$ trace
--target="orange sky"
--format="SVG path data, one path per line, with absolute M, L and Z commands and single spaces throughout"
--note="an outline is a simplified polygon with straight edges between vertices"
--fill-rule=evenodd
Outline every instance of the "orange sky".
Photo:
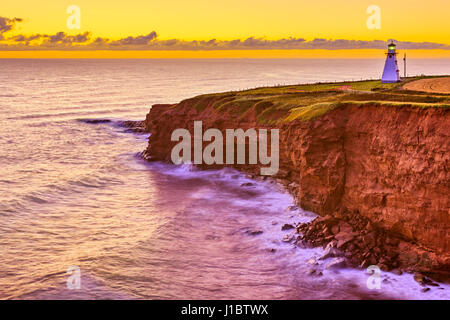
M 316 38 L 358 40 L 380 40 L 395 39 L 401 41 L 421 42 L 425 41 L 450 45 L 450 0 L 379 0 L 375 1 L 353 0 L 340 1 L 330 0 L 311 1 L 297 0 L 229 0 L 225 1 L 209 0 L 133 0 L 123 1 L 89 0 L 2 0 L 0 16 L 11 18 L 15 17 L 22 18 L 22 22 L 16 24 L 15 29 L 4 34 L 8 36 L 42 34 L 55 34 L 60 31 L 70 34 L 78 34 L 88 31 L 95 37 L 117 39 L 133 36 L 146 35 L 153 31 L 157 32 L 158 40 L 181 39 L 186 41 L 215 39 L 222 40 L 244 39 L 250 37 L 262 38 L 275 40 L 288 37 L 303 38 L 310 41 Z M 250 50 L 244 52 L 229 50 L 217 51 L 162 51 L 156 52 L 122 51 L 72 52 L 44 51 L 40 52 L 0 51 L 0 57 L 131 57 L 135 58 L 156 57 L 162 58 L 199 57 L 278 57 L 370 57 L 378 54 L 376 50 L 288 50 Z M 81 8 L 81 29 L 71 30 L 67 26 L 67 7 L 74 4 Z M 376 4 L 381 9 L 381 29 L 368 29 L 366 23 L 369 16 L 366 11 L 371 4 Z M 411 50 L 410 56 L 450 57 L 450 50 Z

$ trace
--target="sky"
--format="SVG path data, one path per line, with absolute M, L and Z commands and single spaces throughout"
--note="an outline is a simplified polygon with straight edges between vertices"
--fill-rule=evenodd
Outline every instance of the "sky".
M 399 50 L 406 50 L 413 56 L 436 57 L 450 57 L 450 0 L 347 0 L 343 1 L 329 0 L 310 1 L 298 0 L 158 0 L 108 0 L 0 0 L 0 57 L 171 57 L 288 57 L 369 57 L 379 55 L 379 50 L 385 48 L 387 39 L 396 39 Z M 79 9 L 79 13 L 66 10 L 73 5 Z

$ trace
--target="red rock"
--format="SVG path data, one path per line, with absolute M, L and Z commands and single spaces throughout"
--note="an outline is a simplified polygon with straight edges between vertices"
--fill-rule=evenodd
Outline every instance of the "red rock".
M 365 268 L 369 266 L 371 264 L 367 261 L 369 260 L 363 260 L 360 265 L 360 268 Z
M 262 234 L 264 232 L 261 230 L 251 230 L 247 231 L 247 235 L 248 234 L 253 236 Z
M 373 248 L 377 243 L 377 240 L 375 232 L 371 232 L 367 234 L 362 239 L 365 246 L 369 248 Z
M 339 227 L 341 234 L 342 232 L 345 233 L 349 233 L 353 232 L 353 228 L 346 222 L 343 221 L 339 222 Z
M 354 232 L 350 232 L 340 231 L 335 237 L 338 242 L 337 243 L 337 248 L 339 249 L 341 248 L 349 242 L 353 240 L 358 234 L 359 233 Z
M 439 286 L 439 285 L 435 283 L 429 278 L 420 273 L 415 273 L 414 276 L 414 280 L 423 286 L 428 285 L 435 286 Z
M 336 259 L 331 262 L 332 263 L 327 264 L 326 268 L 329 269 L 345 268 L 347 266 L 346 259 L 344 258 L 336 258 Z
M 325 215 L 327 216 L 317 218 L 314 222 L 318 223 L 319 224 L 323 224 L 327 226 L 327 227 L 331 227 L 335 225 L 337 222 L 337 221 L 334 217 L 330 215 Z
M 290 234 L 286 234 L 288 235 L 283 236 L 282 241 L 285 242 L 292 242 L 294 239 L 294 235 Z
M 377 260 L 375 256 L 373 255 L 371 255 L 368 260 L 368 263 L 371 265 L 375 265 L 377 264 Z
M 177 143 L 171 141 L 171 133 L 180 127 L 192 130 L 194 120 L 203 120 L 203 129 L 216 128 L 223 130 L 230 128 L 280 128 L 280 172 L 298 185 L 293 185 L 298 204 L 304 209 L 323 215 L 331 214 L 351 221 L 358 216 L 367 219 L 379 229 L 411 242 L 431 253 L 430 257 L 425 257 L 411 245 L 400 251 L 397 263 L 402 267 L 406 266 L 419 267 L 425 270 L 450 270 L 450 238 L 448 232 L 450 225 L 449 211 L 450 203 L 450 154 L 449 150 L 450 132 L 450 110 L 446 108 L 427 108 L 405 107 L 399 108 L 374 104 L 363 106 L 355 104 L 345 104 L 321 116 L 308 121 L 276 122 L 272 126 L 258 122 L 258 118 L 265 109 L 258 103 L 247 107 L 245 113 L 238 113 L 239 103 L 224 110 L 216 107 L 236 98 L 236 93 L 207 95 L 185 100 L 176 105 L 154 105 L 145 120 L 146 131 L 152 131 L 145 157 L 154 160 L 170 161 L 171 148 Z M 237 169 L 255 174 L 260 167 L 251 165 L 236 165 Z M 373 239 L 366 238 L 368 245 L 375 246 Z M 359 227 L 364 223 L 359 221 L 354 225 Z
M 334 235 L 338 234 L 339 232 L 339 226 L 337 225 L 333 225 L 331 229 L 331 233 Z
M 325 249 L 332 248 L 336 247 L 337 243 L 337 240 L 333 240 L 331 241 L 327 244 Z
M 283 231 L 287 230 L 294 229 L 294 226 L 290 224 L 284 224 L 281 229 Z
M 342 252 L 333 247 L 329 247 L 325 252 L 319 259 L 320 260 L 324 260 L 330 258 L 336 257 L 340 257 L 342 256 Z
M 415 274 L 414 275 L 414 280 L 420 284 L 423 285 L 425 284 L 425 276 L 423 274 L 417 273 Z
M 395 269 L 391 270 L 392 273 L 396 275 L 401 275 L 404 273 L 400 270 L 398 269 Z

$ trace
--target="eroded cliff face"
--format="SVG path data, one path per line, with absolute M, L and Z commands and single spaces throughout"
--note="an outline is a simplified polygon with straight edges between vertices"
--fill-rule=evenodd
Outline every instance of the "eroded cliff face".
M 146 127 L 151 134 L 146 155 L 150 159 L 169 161 L 172 148 L 177 142 L 171 142 L 171 133 L 178 128 L 186 128 L 192 132 L 194 120 L 202 120 L 204 129 L 217 128 L 223 132 L 227 129 L 268 128 L 280 128 L 280 169 L 275 178 L 280 179 L 295 196 L 300 207 L 324 216 L 329 214 L 349 219 L 356 214 L 362 216 L 384 232 L 408 241 L 398 252 L 404 255 L 401 265 L 419 265 L 424 269 L 439 269 L 444 270 L 450 266 L 450 112 L 447 108 L 427 108 L 345 104 L 317 118 L 307 121 L 297 120 L 274 125 L 263 125 L 258 122 L 258 116 L 265 106 L 255 105 L 241 114 L 232 108 L 220 111 L 214 108 L 218 98 L 213 96 L 205 96 L 186 100 L 177 105 L 154 105 L 146 120 Z M 235 165 L 237 169 L 256 174 L 260 173 L 258 165 Z M 411 255 L 411 245 L 417 249 Z

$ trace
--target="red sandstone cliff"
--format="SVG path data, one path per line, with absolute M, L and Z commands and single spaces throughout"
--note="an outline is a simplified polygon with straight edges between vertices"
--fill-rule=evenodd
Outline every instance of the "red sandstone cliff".
M 357 214 L 385 233 L 407 241 L 401 241 L 396 251 L 398 266 L 412 266 L 421 270 L 448 270 L 450 262 L 450 108 L 429 108 L 344 104 L 322 116 L 308 121 L 297 120 L 272 126 L 280 129 L 280 170 L 276 177 L 285 181 L 301 207 L 324 216 L 330 214 L 349 220 Z M 204 129 L 217 128 L 223 131 L 228 128 L 272 128 L 258 123 L 258 115 L 265 106 L 255 105 L 242 114 L 222 110 L 218 111 L 214 107 L 217 98 L 213 96 L 201 96 L 184 101 L 177 105 L 155 105 L 147 116 L 146 127 L 151 134 L 146 155 L 152 159 L 170 161 L 171 148 L 177 143 L 170 141 L 172 131 L 177 128 L 185 128 L 192 131 L 194 120 L 202 120 Z M 235 166 L 241 170 L 258 174 L 258 166 Z M 194 107 L 200 102 L 204 107 L 201 111 Z

